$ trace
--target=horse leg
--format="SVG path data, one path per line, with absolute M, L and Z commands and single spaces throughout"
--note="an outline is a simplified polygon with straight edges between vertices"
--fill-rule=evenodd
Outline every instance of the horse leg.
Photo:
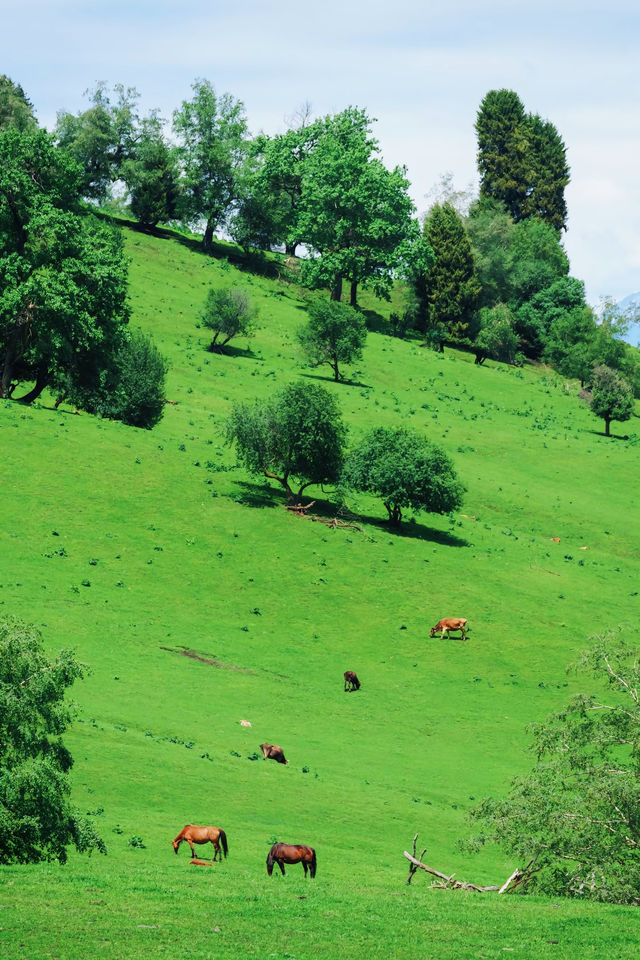
M 194 847 L 192 840 L 191 840 L 187 838 L 187 841 L 190 847 L 191 851 L 191 858 L 193 859 L 195 858 L 195 854 Z
M 215 862 L 218 856 L 219 853 L 220 855 L 220 861 L 221 859 L 220 848 L 218 842 L 215 840 L 211 840 L 212 843 L 214 847 L 214 851 L 213 862 Z
M 277 862 L 280 868 L 282 875 L 285 876 L 285 873 L 284 862 L 279 860 Z
M 308 869 L 306 861 L 303 860 L 302 863 L 304 871 L 304 875 L 306 878 Z

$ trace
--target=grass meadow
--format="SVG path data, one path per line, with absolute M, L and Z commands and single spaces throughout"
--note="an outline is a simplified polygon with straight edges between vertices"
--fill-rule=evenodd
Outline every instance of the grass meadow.
M 363 298 L 371 330 L 362 362 L 347 383 L 333 384 L 330 368 L 309 369 L 302 361 L 294 334 L 305 318 L 305 292 L 271 264 L 257 274 L 228 259 L 204 257 L 187 237 L 151 237 L 127 227 L 133 324 L 149 332 L 170 363 L 166 417 L 150 432 L 96 419 L 44 398 L 32 408 L 1 403 L 0 613 L 37 624 L 50 652 L 71 645 L 91 672 L 73 688 L 79 717 L 65 737 L 76 762 L 72 773 L 74 803 L 93 815 L 108 846 L 107 857 L 71 855 L 68 863 L 0 868 L 0 951 L 7 960 L 158 957 L 307 959 L 340 958 L 627 958 L 638 941 L 638 910 L 564 900 L 431 890 L 423 873 L 408 886 L 404 853 L 417 831 L 428 864 L 478 883 L 501 883 L 517 865 L 490 848 L 474 858 L 456 846 L 469 832 L 466 811 L 485 796 L 505 793 L 511 778 L 531 766 L 526 726 L 560 706 L 579 683 L 566 669 L 595 632 L 638 620 L 640 521 L 635 503 L 640 451 L 638 420 L 622 426 L 629 440 L 609 439 L 577 397 L 578 388 L 542 367 L 475 366 L 472 356 L 447 350 L 444 356 L 384 334 L 390 305 Z M 467 488 L 463 511 L 451 519 L 419 515 L 390 530 L 382 503 L 365 496 L 349 501 L 360 530 L 333 528 L 285 512 L 279 491 L 238 468 L 220 430 L 232 401 L 268 395 L 296 378 L 311 378 L 337 395 L 353 441 L 371 426 L 411 424 L 448 450 Z M 255 339 L 235 343 L 228 356 L 211 355 L 197 319 L 209 285 L 244 285 L 261 309 Z M 169 842 L 187 822 L 222 825 L 229 839 L 229 859 L 210 868 L 191 867 L 185 846 L 176 857 Z M 307 843 L 317 849 L 318 877 L 304 882 L 301 867 L 267 878 L 265 856 L 274 840 Z M 429 628 L 444 615 L 469 618 L 469 641 L 429 639 Z M 263 740 L 284 746 L 288 767 L 257 758 Z M 344 694 L 343 670 L 357 670 L 363 688 Z M 316 509 L 333 517 L 330 490 Z

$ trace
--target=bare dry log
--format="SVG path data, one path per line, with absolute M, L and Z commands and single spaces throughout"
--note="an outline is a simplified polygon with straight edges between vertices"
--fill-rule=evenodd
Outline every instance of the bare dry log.
M 448 875 L 429 866 L 421 861 L 426 852 L 426 847 L 418 858 L 416 854 L 417 834 L 413 838 L 413 855 L 404 850 L 404 857 L 410 862 L 409 873 L 407 883 L 410 884 L 415 873 L 419 868 L 437 878 L 440 882 L 433 882 L 432 886 L 445 889 L 459 889 L 472 890 L 478 892 L 495 892 L 502 894 L 509 892 L 527 881 L 531 875 L 533 866 L 532 860 L 522 872 L 518 867 L 501 886 L 495 885 L 480 885 L 465 881 L 455 879 L 455 874 Z

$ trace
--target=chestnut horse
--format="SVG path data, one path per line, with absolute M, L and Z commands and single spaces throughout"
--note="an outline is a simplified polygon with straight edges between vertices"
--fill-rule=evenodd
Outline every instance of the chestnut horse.
M 206 826 L 186 825 L 172 842 L 175 853 L 177 854 L 180 845 L 184 840 L 190 845 L 192 859 L 194 856 L 194 844 L 202 844 L 210 842 L 214 845 L 214 853 L 213 862 L 218 858 L 221 862 L 222 858 L 222 854 L 220 850 L 220 844 L 226 859 L 228 851 L 227 837 L 224 830 L 215 826 Z
M 316 854 L 314 849 L 308 846 L 302 845 L 292 845 L 278 842 L 271 847 L 266 861 L 268 876 L 272 875 L 274 863 L 278 864 L 283 876 L 285 875 L 284 863 L 291 864 L 302 862 L 305 877 L 306 877 L 308 868 L 312 879 L 316 874 Z

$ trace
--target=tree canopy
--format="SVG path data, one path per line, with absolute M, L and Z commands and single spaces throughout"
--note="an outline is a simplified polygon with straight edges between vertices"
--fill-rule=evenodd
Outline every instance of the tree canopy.
M 398 524 L 402 521 L 402 511 L 407 508 L 440 514 L 449 513 L 462 505 L 464 488 L 456 474 L 452 463 L 443 450 L 416 432 L 405 428 L 389 428 L 379 427 L 369 432 L 348 456 L 343 474 L 343 481 L 346 486 L 375 495 L 383 501 L 391 523 Z
M 229 442 L 235 442 L 238 459 L 250 473 L 263 475 L 278 482 L 285 490 L 290 499 L 299 498 L 308 486 L 333 482 L 339 479 L 343 462 L 343 449 L 346 433 L 336 399 L 322 386 L 300 382 L 291 384 L 268 400 L 235 404 L 227 423 L 226 434 Z M 291 484 L 297 481 L 298 490 L 295 494 Z
M 485 800 L 471 815 L 482 832 L 474 839 L 477 846 L 496 841 L 508 855 L 519 858 L 523 867 L 528 864 L 536 890 L 593 900 L 640 903 L 640 712 L 640 664 L 637 644 L 628 641 L 623 632 L 596 637 L 594 647 L 582 656 L 576 667 L 580 673 L 594 677 L 593 691 L 575 696 L 563 709 L 531 727 L 536 762 L 531 772 L 514 780 L 507 798 Z
M 52 860 L 67 861 L 67 847 L 74 845 L 79 851 L 97 850 L 106 853 L 105 846 L 92 824 L 70 805 L 68 775 L 74 761 L 60 738 L 72 720 L 73 710 L 64 700 L 65 692 L 84 672 L 70 650 L 64 650 L 51 662 L 45 656 L 40 637 L 34 629 L 14 620 L 2 619 L 0 623 L 0 863 Z
M 230 289 L 210 289 L 207 295 L 202 316 L 202 324 L 212 332 L 213 336 L 208 350 L 214 352 L 222 353 L 227 343 L 236 336 L 248 337 L 252 334 L 257 314 L 257 308 L 253 307 L 248 293 L 242 288 L 235 287 Z
M 553 124 L 535 115 L 527 114 L 519 97 L 513 90 L 502 89 L 489 91 L 484 98 L 478 111 L 476 122 L 478 145 L 478 169 L 480 173 L 480 196 L 502 201 L 515 223 L 534 216 L 558 230 L 566 228 L 567 210 L 564 191 L 569 182 L 569 171 L 564 143 Z
M 36 130 L 37 125 L 32 104 L 19 84 L 13 82 L 7 75 L 3 74 L 0 78 L 0 131 L 13 128 L 23 132 Z
M 227 93 L 218 95 L 208 80 L 198 79 L 192 85 L 193 97 L 173 113 L 173 128 L 179 139 L 178 154 L 182 167 L 182 192 L 181 196 L 182 216 L 188 222 L 206 221 L 202 245 L 206 251 L 211 250 L 214 230 L 225 223 L 239 194 L 239 174 L 246 156 L 248 135 L 244 104 Z
M 309 318 L 307 325 L 299 331 L 298 336 L 303 349 L 310 362 L 314 365 L 327 364 L 331 366 L 336 383 L 340 378 L 339 365 L 351 364 L 362 358 L 362 352 L 367 333 L 365 323 L 361 314 L 347 304 L 321 299 L 316 299 L 310 303 L 308 308 Z
M 356 306 L 358 284 L 369 286 L 379 295 L 386 296 L 391 286 L 393 272 L 400 262 L 403 245 L 410 241 L 418 227 L 412 219 L 414 207 L 408 193 L 409 184 L 403 166 L 388 171 L 378 158 L 379 147 L 370 130 L 371 121 L 364 110 L 351 107 L 338 114 L 324 118 L 317 140 L 304 164 L 298 212 L 299 237 L 317 253 L 303 262 L 303 280 L 312 287 L 328 287 L 334 300 L 340 300 L 344 279 L 351 284 L 351 305 Z
M 13 129 L 0 135 L 0 396 L 10 396 L 18 383 L 35 380 L 35 387 L 21 399 L 33 401 L 60 371 L 71 377 L 98 354 L 107 355 L 118 347 L 120 332 L 128 321 L 127 288 L 127 267 L 118 230 L 80 212 L 78 204 L 79 172 L 74 162 L 54 146 L 49 135 L 42 131 L 23 134 Z
M 610 421 L 625 421 L 629 419 L 633 410 L 633 392 L 627 381 L 616 371 L 604 365 L 596 365 L 593 370 L 588 398 L 590 409 L 595 416 L 603 418 L 605 422 L 605 435 L 610 436 Z
M 423 288 L 425 301 L 426 328 L 440 328 L 445 331 L 447 336 L 457 339 L 465 336 L 475 310 L 480 292 L 480 284 L 475 275 L 472 248 L 461 218 L 451 204 L 446 202 L 432 207 L 424 223 L 424 237 L 436 260 L 426 274 Z

